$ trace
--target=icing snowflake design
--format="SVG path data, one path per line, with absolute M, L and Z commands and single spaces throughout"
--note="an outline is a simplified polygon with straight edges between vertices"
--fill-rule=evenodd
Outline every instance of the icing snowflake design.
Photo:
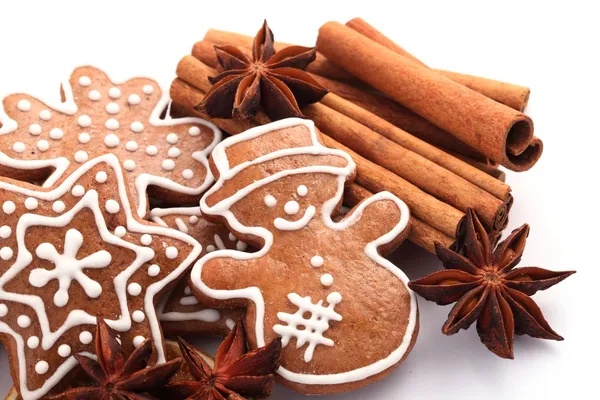
M 43 243 L 38 246 L 36 250 L 36 255 L 41 259 L 49 261 L 55 265 L 55 269 L 51 271 L 42 268 L 34 269 L 29 276 L 29 282 L 34 286 L 40 288 L 46 286 L 50 280 L 57 279 L 59 284 L 59 288 L 54 297 L 54 302 L 57 307 L 64 307 L 67 303 L 69 299 L 68 291 L 71 284 L 72 280 L 76 280 L 81 286 L 90 298 L 98 298 L 102 292 L 102 288 L 100 284 L 87 276 L 83 271 L 84 268 L 106 268 L 110 263 L 112 258 L 110 253 L 105 250 L 99 251 L 80 260 L 76 258 L 77 254 L 83 243 L 84 237 L 77 229 L 70 229 L 65 236 L 64 247 L 64 253 L 60 255 L 52 244 L 48 243 Z
M 147 211 L 148 189 L 152 196 L 169 202 L 174 193 L 189 202 L 195 202 L 214 180 L 208 167 L 207 157 L 223 135 L 214 124 L 199 118 L 171 118 L 170 113 L 170 100 L 155 81 L 145 78 L 134 78 L 119 84 L 113 83 L 105 73 L 93 67 L 81 67 L 74 70 L 69 80 L 62 85 L 64 101 L 54 105 L 24 94 L 11 95 L 4 98 L 0 108 L 0 175 L 21 179 L 25 173 L 36 174 L 36 179 L 44 181 L 43 187 L 53 187 L 85 162 L 108 152 L 117 155 L 127 173 L 127 183 L 132 193 L 136 193 L 135 205 L 139 216 L 144 217 Z M 161 115 L 166 109 L 166 116 Z
M 0 331 L 2 339 L 14 345 L 7 347 L 13 360 L 13 375 L 18 377 L 20 395 L 25 400 L 35 400 L 44 396 L 78 364 L 72 354 L 94 355 L 93 333 L 97 315 L 104 318 L 111 328 L 119 333 L 125 350 L 130 352 L 147 338 L 153 339 L 158 363 L 166 361 L 161 330 L 155 308 L 169 284 L 173 284 L 201 254 L 201 247 L 194 239 L 176 230 L 141 222 L 135 217 L 127 194 L 126 181 L 119 159 L 110 153 L 86 162 L 52 190 L 39 190 L 33 185 L 0 179 Z M 47 289 L 52 286 L 57 280 L 57 291 Z M 64 232 L 54 238 L 55 230 Z M 41 267 L 50 263 L 55 268 Z M 81 289 L 71 284 L 75 280 Z M 42 242 L 34 242 L 40 236 Z
M 273 330 L 282 337 L 282 346 L 286 347 L 293 336 L 297 339 L 296 348 L 300 348 L 308 343 L 307 347 L 304 354 L 304 361 L 309 362 L 312 360 L 315 348 L 319 345 L 334 346 L 334 341 L 322 335 L 328 329 L 330 321 L 342 321 L 342 316 L 334 311 L 335 306 L 341 302 L 342 297 L 338 292 L 333 292 L 327 296 L 328 307 L 323 306 L 323 300 L 319 300 L 316 304 L 312 303 L 310 296 L 302 297 L 295 293 L 290 293 L 287 298 L 299 309 L 293 314 L 278 312 L 277 318 L 288 325 L 274 325 Z M 304 318 L 304 313 L 310 313 L 310 318 Z M 297 329 L 301 327 L 304 329 Z

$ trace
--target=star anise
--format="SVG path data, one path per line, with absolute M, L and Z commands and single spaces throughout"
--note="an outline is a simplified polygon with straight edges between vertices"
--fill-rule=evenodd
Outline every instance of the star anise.
M 182 339 L 178 339 L 181 352 L 191 375 L 196 380 L 172 383 L 167 387 L 167 391 L 175 399 L 206 400 L 244 399 L 244 397 L 265 398 L 270 394 L 274 385 L 275 373 L 280 364 L 281 348 L 281 338 L 277 338 L 265 346 L 247 353 L 247 343 L 242 322 L 238 321 L 233 329 L 217 350 L 214 368 L 210 367 L 200 354 L 195 351 L 189 344 Z
M 328 92 L 304 70 L 316 57 L 316 49 L 298 46 L 287 47 L 277 53 L 274 48 L 274 36 L 265 21 L 254 40 L 251 59 L 241 50 L 234 46 L 215 46 L 216 55 L 220 66 L 224 72 L 215 77 L 209 78 L 212 86 L 201 103 L 196 108 L 215 118 L 232 118 L 247 119 L 252 118 L 261 106 L 270 118 L 274 120 L 290 117 L 303 117 L 300 107 L 320 100 Z
M 145 340 L 126 360 L 115 334 L 102 318 L 98 317 L 95 342 L 95 349 L 98 361 L 79 354 L 74 356 L 93 383 L 93 386 L 72 388 L 56 396 L 48 397 L 54 400 L 75 400 L 79 399 L 100 400 L 152 400 L 157 399 L 149 393 L 165 386 L 179 369 L 182 363 L 182 359 L 178 358 L 163 364 L 148 367 L 148 362 L 153 350 L 151 339 Z
M 540 309 L 530 297 L 539 290 L 544 290 L 560 282 L 576 271 L 555 272 L 536 267 L 527 267 L 514 269 L 521 259 L 529 229 L 527 224 L 513 231 L 506 240 L 498 244 L 495 250 L 491 247 L 488 235 L 474 212 L 470 209 L 467 213 L 464 247 L 460 255 L 436 243 L 436 253 L 446 269 L 409 283 L 409 287 L 421 296 L 440 305 L 456 303 L 441 331 L 447 335 L 455 334 L 461 329 L 466 329 L 477 320 L 477 330 L 482 342 L 490 351 L 503 358 L 513 358 L 513 348 L 514 334 L 526 334 L 536 338 L 563 340 L 550 326 L 544 317 Z

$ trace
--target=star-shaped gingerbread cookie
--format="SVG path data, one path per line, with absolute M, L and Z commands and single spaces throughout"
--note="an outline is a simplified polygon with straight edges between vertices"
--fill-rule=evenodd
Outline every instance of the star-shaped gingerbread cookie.
M 188 235 L 139 219 L 133 212 L 127 179 L 116 155 L 107 154 L 85 162 L 53 189 L 45 189 L 23 182 L 0 178 L 0 333 L 10 355 L 12 375 L 16 386 L 24 400 L 37 399 L 61 385 L 61 381 L 77 363 L 73 354 L 94 355 L 93 339 L 96 317 L 104 318 L 117 333 L 127 354 L 149 337 L 153 340 L 158 363 L 165 360 L 161 330 L 154 306 L 201 253 L 201 246 Z
M 127 173 L 127 184 L 135 197 L 134 205 L 139 216 L 145 216 L 148 207 L 147 194 L 173 205 L 195 205 L 213 180 L 207 167 L 207 157 L 212 149 L 221 139 L 221 132 L 214 124 L 198 118 L 171 118 L 168 97 L 154 80 L 143 78 L 134 78 L 119 84 L 113 83 L 105 73 L 95 67 L 79 67 L 61 87 L 61 102 L 43 102 L 27 94 L 15 94 L 5 97 L 0 108 L 0 175 L 32 182 L 43 182 L 44 188 L 58 184 L 86 161 L 107 153 L 117 155 Z

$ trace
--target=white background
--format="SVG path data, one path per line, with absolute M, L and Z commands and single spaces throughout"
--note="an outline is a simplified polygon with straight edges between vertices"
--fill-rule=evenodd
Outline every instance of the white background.
M 587 397 L 597 398 L 598 323 L 597 295 L 600 291 L 597 232 L 599 221 L 598 177 L 596 171 L 600 130 L 598 126 L 600 81 L 598 13 L 590 6 L 573 1 L 553 5 L 548 2 L 386 2 L 280 1 L 269 2 L 251 1 L 132 2 L 120 1 L 79 2 L 59 6 L 53 1 L 2 1 L 0 5 L 0 93 L 20 91 L 50 95 L 77 64 L 93 64 L 116 76 L 148 75 L 169 84 L 179 58 L 189 53 L 194 42 L 201 39 L 209 26 L 253 35 L 266 17 L 278 40 L 307 45 L 314 44 L 319 26 L 330 19 L 343 22 L 360 15 L 430 66 L 498 79 L 530 86 L 533 90 L 527 112 L 534 118 L 536 133 L 544 142 L 544 155 L 531 172 L 506 174 L 515 197 L 510 226 L 511 230 L 527 221 L 532 228 L 521 266 L 534 265 L 556 270 L 577 269 L 578 273 L 557 286 L 534 296 L 552 327 L 566 339 L 563 343 L 516 337 L 515 360 L 503 360 L 490 353 L 480 344 L 474 328 L 449 337 L 439 331 L 450 309 L 420 300 L 421 334 L 409 359 L 384 381 L 350 394 L 334 396 L 338 399 L 396 399 L 405 398 L 450 399 L 480 398 L 551 399 L 590 393 Z M 394 257 L 412 279 L 440 268 L 436 259 L 408 243 Z M 0 392 L 7 391 L 11 383 L 4 349 L 0 351 Z M 290 400 L 304 398 L 278 386 L 273 398 Z

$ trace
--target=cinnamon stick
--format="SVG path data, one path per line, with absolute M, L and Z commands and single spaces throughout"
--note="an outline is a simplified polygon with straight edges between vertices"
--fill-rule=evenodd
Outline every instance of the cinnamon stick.
M 530 89 L 526 87 L 490 79 L 454 72 L 436 69 L 437 72 L 496 101 L 519 111 L 523 111 L 527 104 L 530 93 Z M 404 57 L 423 66 L 428 67 L 424 63 L 369 24 L 361 18 L 354 18 L 346 23 L 347 26 L 376 42 Z
M 446 247 L 451 247 L 454 242 L 453 238 L 437 230 L 426 224 L 414 216 L 411 215 L 411 229 L 408 238 L 408 240 L 431 253 L 435 255 L 435 248 L 434 243 L 437 242 Z M 353 183 L 346 188 L 344 198 L 344 204 L 350 207 L 354 207 L 363 200 L 373 195 L 370 191 L 355 183 Z
M 320 28 L 316 46 L 326 57 L 359 78 L 479 151 L 488 157 L 515 171 L 523 171 L 532 167 L 540 157 L 542 150 L 542 142 L 533 136 L 533 123 L 529 117 L 461 85 L 388 49 L 346 26 L 335 22 L 328 22 Z

